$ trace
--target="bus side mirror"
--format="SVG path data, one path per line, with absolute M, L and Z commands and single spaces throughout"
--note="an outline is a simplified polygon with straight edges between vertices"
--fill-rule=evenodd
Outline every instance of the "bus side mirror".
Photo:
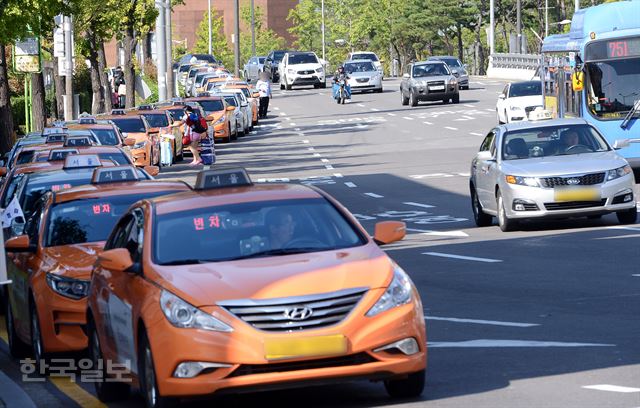
M 582 91 L 584 88 L 584 74 L 581 70 L 576 72 L 572 73 L 572 88 L 574 92 Z

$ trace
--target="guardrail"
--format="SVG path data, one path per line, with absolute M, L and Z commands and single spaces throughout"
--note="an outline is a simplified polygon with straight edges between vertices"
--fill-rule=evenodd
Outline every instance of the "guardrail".
M 497 53 L 491 55 L 489 59 L 489 66 L 487 72 L 487 77 L 521 80 L 529 80 L 537 75 L 542 59 L 541 55 L 537 54 L 517 54 Z

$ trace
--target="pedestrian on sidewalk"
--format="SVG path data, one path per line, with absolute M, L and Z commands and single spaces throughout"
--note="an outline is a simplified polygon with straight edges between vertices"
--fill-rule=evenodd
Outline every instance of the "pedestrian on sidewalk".
M 193 156 L 193 161 L 188 164 L 193 166 L 203 164 L 198 149 L 200 140 L 203 136 L 203 132 L 200 123 L 200 115 L 198 111 L 193 109 L 191 106 L 186 106 L 185 111 L 185 115 L 182 120 L 185 124 L 185 136 L 188 140 L 188 148 L 191 152 Z
M 256 82 L 256 87 L 260 95 L 259 118 L 263 119 L 267 117 L 269 101 L 272 95 L 271 92 L 271 84 L 269 79 L 269 75 L 265 72 L 260 73 L 260 79 Z
M 126 106 L 126 86 L 124 82 L 121 82 L 118 87 L 118 91 L 117 91 L 119 99 L 119 108 L 125 108 Z

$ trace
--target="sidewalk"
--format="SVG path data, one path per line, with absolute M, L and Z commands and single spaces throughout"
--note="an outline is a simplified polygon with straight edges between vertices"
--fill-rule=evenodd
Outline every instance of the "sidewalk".
M 0 372 L 0 408 L 36 408 L 36 406 L 29 396 L 25 393 L 21 387 L 20 387 L 1 371 Z

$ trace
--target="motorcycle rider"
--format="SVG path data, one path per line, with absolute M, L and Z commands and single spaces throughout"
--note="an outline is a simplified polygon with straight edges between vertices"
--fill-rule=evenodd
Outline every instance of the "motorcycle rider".
M 344 80 L 346 85 L 345 90 L 347 94 L 347 99 L 350 100 L 351 98 L 351 89 L 348 81 L 350 78 L 345 71 L 344 66 L 340 65 L 334 75 L 333 79 L 334 89 L 334 99 L 337 97 L 338 87 L 341 81 Z

